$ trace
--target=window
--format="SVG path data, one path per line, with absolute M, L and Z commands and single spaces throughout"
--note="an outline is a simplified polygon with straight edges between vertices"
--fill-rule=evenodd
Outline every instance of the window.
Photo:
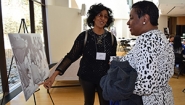
M 0 14 L 2 14 L 0 17 L 0 23 L 3 23 L 0 27 L 0 53 L 0 64 L 1 62 L 0 71 L 1 76 L 0 89 L 0 96 L 2 96 L 3 91 L 9 92 L 10 93 L 20 86 L 20 81 L 18 72 L 16 68 L 15 60 L 14 59 L 12 60 L 13 53 L 12 52 L 11 47 L 9 42 L 8 33 L 18 33 L 20 28 L 20 33 L 24 33 L 24 29 L 21 23 L 21 20 L 24 19 L 26 26 L 26 28 L 30 34 L 35 29 L 35 33 L 39 33 L 43 38 L 43 45 L 45 45 L 46 53 L 48 60 L 49 58 L 48 56 L 49 54 L 47 42 L 44 41 L 47 40 L 47 36 L 46 23 L 43 23 L 44 20 L 46 22 L 45 12 L 45 0 L 1 0 L 0 3 Z M 11 66 L 11 61 L 13 61 L 12 65 Z M 10 75 L 9 72 L 9 68 L 10 70 Z

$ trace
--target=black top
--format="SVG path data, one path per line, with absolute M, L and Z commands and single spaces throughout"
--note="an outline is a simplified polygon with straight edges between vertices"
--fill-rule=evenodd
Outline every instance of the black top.
M 81 79 L 91 82 L 100 84 L 99 83 L 99 82 L 102 76 L 104 76 L 109 68 L 109 62 L 110 56 L 114 56 L 116 55 L 116 51 L 117 43 L 115 36 L 114 37 L 114 43 L 112 44 L 111 32 L 105 31 L 105 33 L 101 35 L 96 35 L 98 34 L 94 33 L 92 29 L 89 29 L 88 32 L 87 40 L 85 46 L 84 45 L 85 34 L 86 32 L 84 31 L 81 33 L 79 35 L 76 39 L 72 48 L 70 52 L 68 53 L 67 54 L 59 65 L 56 70 L 59 71 L 60 71 L 60 75 L 62 75 L 72 63 L 78 59 L 82 56 L 80 63 L 80 65 L 77 76 L 78 75 Z M 105 52 L 106 54 L 106 60 L 96 60 L 96 52 Z

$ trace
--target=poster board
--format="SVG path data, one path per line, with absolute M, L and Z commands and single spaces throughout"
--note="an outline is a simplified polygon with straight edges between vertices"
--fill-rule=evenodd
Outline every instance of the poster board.
M 25 97 L 26 102 L 34 92 L 38 89 L 40 83 L 41 84 L 49 75 L 49 69 L 47 61 L 43 44 L 41 37 L 39 34 L 30 33 L 30 34 L 11 33 L 8 34 L 8 35 L 16 63 L 18 72 L 20 77 L 22 89 Z

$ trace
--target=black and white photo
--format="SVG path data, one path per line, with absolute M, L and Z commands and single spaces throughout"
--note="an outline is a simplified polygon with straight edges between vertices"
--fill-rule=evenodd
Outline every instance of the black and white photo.
M 22 89 L 24 93 L 25 99 L 28 100 L 31 95 L 37 90 L 40 84 L 44 82 L 44 80 L 48 77 L 49 73 L 49 69 L 45 53 L 44 47 L 42 42 L 41 37 L 39 34 L 25 34 L 11 33 L 9 34 L 8 34 L 15 59 L 17 67 L 21 81 Z

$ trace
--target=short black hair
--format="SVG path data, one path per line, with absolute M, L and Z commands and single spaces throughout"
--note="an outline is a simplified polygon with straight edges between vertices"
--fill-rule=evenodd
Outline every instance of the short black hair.
M 153 26 L 157 26 L 158 25 L 159 11 L 157 7 L 153 2 L 147 1 L 138 1 L 140 2 L 136 2 L 136 3 L 132 5 L 132 8 L 134 8 L 139 18 L 145 15 L 146 14 L 148 14 L 150 17 L 150 22 Z
M 107 22 L 105 26 L 104 25 L 104 29 L 105 27 L 109 27 L 110 25 L 114 20 L 112 13 L 112 10 L 109 8 L 100 3 L 99 4 L 95 4 L 91 6 L 87 13 L 87 23 L 89 27 L 95 26 L 94 25 L 94 20 L 93 22 L 94 19 L 101 11 L 106 10 L 108 13 L 108 17 L 109 17 Z

